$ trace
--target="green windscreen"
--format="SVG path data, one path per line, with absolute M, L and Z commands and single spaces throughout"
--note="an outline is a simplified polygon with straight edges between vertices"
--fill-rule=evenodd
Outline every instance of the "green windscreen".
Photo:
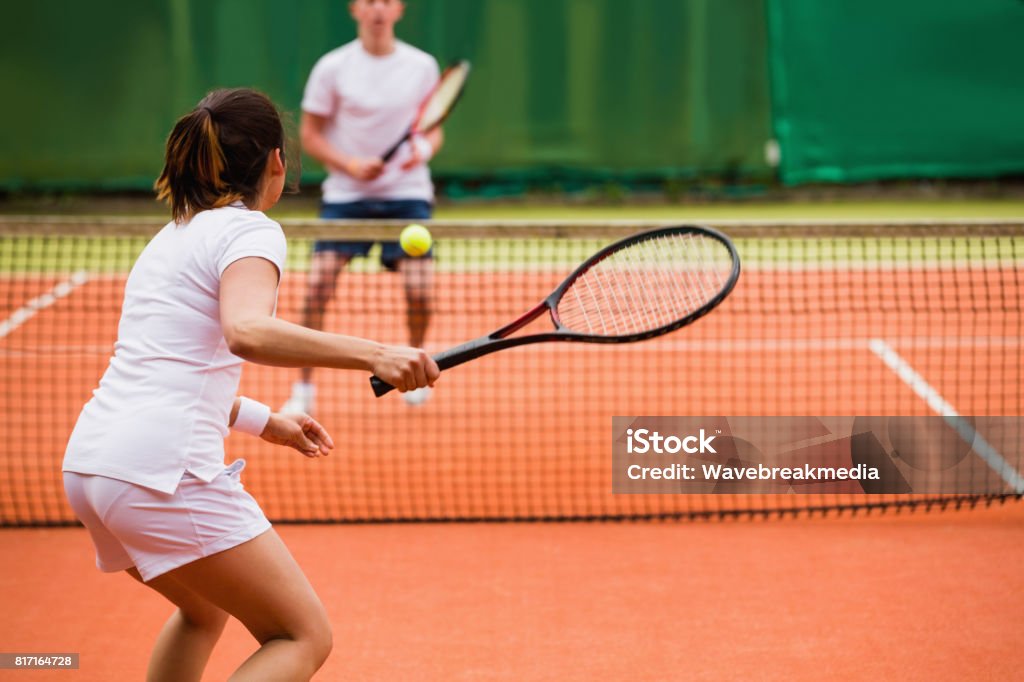
M 433 54 L 442 65 L 457 57 L 472 60 L 474 70 L 465 94 L 446 127 L 447 145 L 431 164 L 441 178 L 682 177 L 699 173 L 767 174 L 761 151 L 771 133 L 763 6 L 748 0 L 558 0 L 411 0 L 397 29 L 399 37 Z M 0 188 L 147 188 L 159 172 L 164 138 L 175 120 L 215 86 L 253 86 L 266 92 L 296 119 L 306 78 L 318 57 L 356 36 L 346 0 L 304 0 L 286 3 L 267 0 L 102 0 L 90 3 L 42 0 L 5 7 L 6 38 L 0 42 L 0 78 L 5 96 L 0 141 Z M 306 163 L 303 178 L 309 183 L 323 177 L 319 164 Z
M 1024 30 L 1024 3 L 1019 0 L 972 0 L 968 2 L 921 0 L 767 0 L 774 126 L 781 150 L 781 178 L 788 183 L 823 181 L 847 182 L 906 177 L 982 177 L 1024 172 L 1024 126 L 1020 125 L 1024 101 L 1024 65 L 1020 45 Z

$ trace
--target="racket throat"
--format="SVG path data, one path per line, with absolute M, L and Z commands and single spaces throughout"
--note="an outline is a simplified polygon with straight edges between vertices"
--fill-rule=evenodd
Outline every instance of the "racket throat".
M 543 301 L 532 309 L 524 314 L 514 321 L 492 333 L 489 337 L 493 340 L 502 339 L 522 329 L 541 316 L 546 311 L 550 309 L 547 301 Z

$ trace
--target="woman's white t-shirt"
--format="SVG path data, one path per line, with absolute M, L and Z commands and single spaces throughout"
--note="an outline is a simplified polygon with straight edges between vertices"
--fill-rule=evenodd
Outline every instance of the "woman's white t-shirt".
M 345 155 L 363 158 L 380 157 L 408 130 L 422 101 L 439 81 L 439 66 L 432 56 L 401 41 L 396 41 L 394 52 L 384 56 L 369 54 L 357 39 L 326 54 L 316 63 L 307 82 L 301 106 L 303 111 L 330 119 L 324 132 L 328 142 Z M 359 181 L 344 173 L 330 171 L 322 186 L 324 202 L 339 203 L 371 198 L 392 200 L 405 199 L 433 200 L 433 187 L 427 164 L 420 164 L 407 171 L 399 168 L 412 152 L 404 145 L 387 165 L 381 175 L 371 181 Z
M 167 224 L 146 246 L 128 276 L 114 355 L 91 400 L 85 405 L 70 438 L 63 464 L 63 471 L 106 476 L 170 494 L 186 471 L 208 482 L 224 469 L 224 438 L 228 433 L 229 414 L 238 388 L 243 360 L 230 352 L 222 332 L 219 311 L 220 277 L 229 264 L 246 257 L 261 257 L 273 263 L 281 274 L 285 264 L 286 242 L 281 226 L 260 212 L 237 205 L 199 212 L 188 224 Z

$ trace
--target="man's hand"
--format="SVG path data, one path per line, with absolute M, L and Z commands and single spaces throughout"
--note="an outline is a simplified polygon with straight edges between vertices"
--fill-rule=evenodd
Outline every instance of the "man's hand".
M 432 158 L 434 150 L 433 145 L 425 136 L 417 135 L 409 139 L 408 144 L 410 151 L 410 155 L 400 166 L 402 170 L 409 170 L 419 165 L 428 161 Z
M 384 168 L 384 162 L 379 158 L 369 158 L 349 157 L 341 170 L 355 179 L 362 181 L 370 181 L 375 179 L 380 176 Z

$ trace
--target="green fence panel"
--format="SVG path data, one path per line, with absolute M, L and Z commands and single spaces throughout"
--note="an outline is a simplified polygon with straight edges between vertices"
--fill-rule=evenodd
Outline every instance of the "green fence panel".
M 819 181 L 844 182 L 916 177 L 986 177 L 1024 172 L 1024 55 L 1020 45 L 1024 34 L 1024 1 L 1015 0 L 767 0 L 774 127 L 781 151 L 781 177 L 787 184 Z
M 447 126 L 447 146 L 431 165 L 441 177 L 685 177 L 702 173 L 766 175 L 762 146 L 771 133 L 763 3 L 735 0 L 410 0 L 398 36 L 434 54 L 442 64 L 455 56 L 471 59 L 475 68 L 465 96 Z M 80 189 L 148 187 L 159 171 L 164 139 L 175 119 L 213 87 L 246 85 L 264 90 L 296 118 L 306 76 L 319 55 L 355 37 L 345 0 L 149 0 L 97 0 L 87 3 L 62 0 L 13 3 L 5 11 L 8 31 L 0 47 L 0 82 L 5 93 L 0 144 L 0 188 Z M 323 172 L 314 162 L 305 164 L 304 181 L 317 181 Z
M 0 43 L 0 79 L 4 101 L 0 118 L 0 187 L 123 187 L 150 185 L 159 169 L 162 141 L 184 99 L 175 100 L 177 56 L 169 39 L 175 19 L 167 2 L 77 2 L 70 0 L 41 0 L 4 5 L 4 38 Z

